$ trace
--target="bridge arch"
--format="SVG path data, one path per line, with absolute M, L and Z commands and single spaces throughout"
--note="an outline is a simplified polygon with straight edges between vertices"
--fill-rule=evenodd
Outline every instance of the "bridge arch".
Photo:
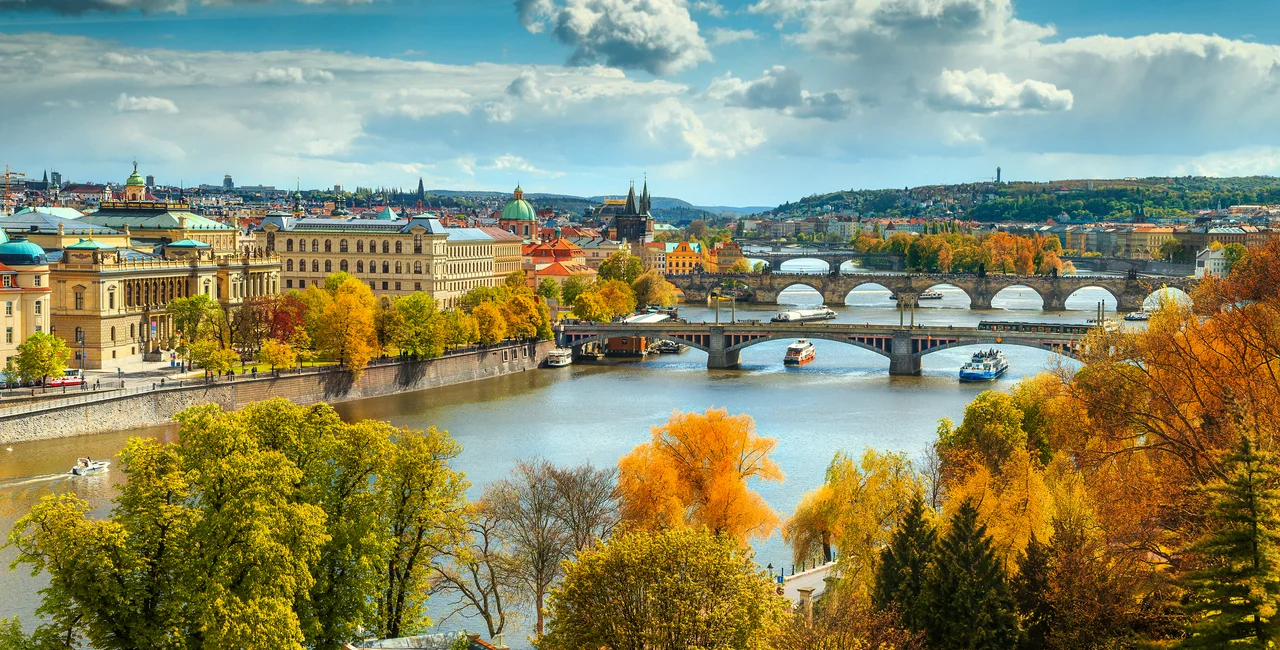
M 1058 346 L 1046 344 L 1002 339 L 998 341 L 996 336 L 973 339 L 966 339 L 950 343 L 933 346 L 915 353 L 911 356 L 918 359 L 926 355 L 948 349 L 972 346 L 1016 346 L 1044 350 L 1075 358 L 1073 354 L 1063 346 Z
M 991 297 L 992 309 L 1023 310 L 1044 310 L 1046 306 L 1046 299 L 1039 291 L 1025 284 L 1013 284 L 1002 288 Z M 1030 306 L 1031 301 L 1028 292 L 1040 301 L 1040 305 L 1036 307 Z
M 1142 307 L 1148 310 L 1153 310 L 1159 308 L 1163 300 L 1170 300 L 1180 304 L 1191 305 L 1193 301 L 1192 298 L 1183 288 L 1174 286 L 1163 286 L 1153 291 L 1144 299 Z
M 952 302 L 947 300 L 946 293 L 953 291 L 963 295 L 963 300 L 966 304 L 962 305 L 962 308 L 971 309 L 973 304 L 973 296 L 961 286 L 946 282 L 937 282 L 925 288 L 922 293 L 943 289 L 945 290 L 939 292 L 944 294 L 943 300 L 919 300 L 919 307 L 937 307 L 946 308 L 952 306 L 946 303 Z
M 827 274 L 832 272 L 832 266 L 830 262 L 819 257 L 808 257 L 800 255 L 796 255 L 780 262 L 774 271 L 781 273 L 811 274 L 815 275 L 822 274 Z M 797 269 L 793 262 L 820 263 L 826 268 L 822 271 L 812 270 L 805 268 Z M 786 268 L 788 265 L 792 265 L 790 269 Z
M 868 280 L 859 282 L 855 280 L 853 284 L 844 297 L 844 304 L 862 307 L 894 307 L 895 303 L 888 298 L 893 294 L 893 290 L 878 281 Z M 854 302 L 849 301 L 851 297 L 855 298 Z M 864 294 L 855 297 L 856 293 Z
M 1064 298 L 1064 308 L 1083 311 L 1095 311 L 1097 300 L 1078 295 L 1081 291 L 1102 291 L 1107 295 L 1103 298 L 1107 311 L 1113 311 L 1118 307 L 1120 297 L 1112 290 L 1100 284 L 1089 284 L 1075 289 Z
M 778 304 L 796 306 L 822 304 L 824 301 L 822 290 L 822 282 L 816 281 L 795 280 L 778 292 Z M 813 300 L 796 301 L 795 297 L 797 288 L 810 290 L 818 295 L 816 304 Z M 783 298 L 788 292 L 792 292 L 787 296 L 788 300 L 784 302 Z
M 793 341 L 803 338 L 814 340 L 825 340 L 849 345 L 867 350 L 885 357 L 890 357 L 888 339 L 884 344 L 883 349 L 871 343 L 860 342 L 846 337 L 829 335 L 818 333 L 806 334 L 802 337 L 793 334 L 779 335 L 770 335 L 752 339 L 727 348 L 727 352 L 736 352 L 765 342 L 785 340 Z

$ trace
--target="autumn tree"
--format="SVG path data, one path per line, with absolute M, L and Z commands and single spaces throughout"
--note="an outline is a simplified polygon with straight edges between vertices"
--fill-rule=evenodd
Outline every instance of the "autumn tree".
M 64 375 L 67 362 L 71 355 L 71 350 L 61 338 L 49 333 L 35 332 L 18 345 L 14 364 L 18 375 L 23 381 L 30 382 L 40 381 L 46 378 L 58 378 Z
M 597 271 L 599 280 L 603 282 L 617 280 L 627 284 L 633 283 L 643 272 L 643 265 L 640 258 L 623 249 L 614 252 L 605 260 L 601 263 Z
M 623 316 L 634 312 L 636 308 L 636 296 L 630 285 L 622 280 L 610 280 L 598 283 L 593 289 L 600 297 L 613 317 Z
M 598 291 L 585 291 L 577 296 L 573 303 L 573 311 L 576 316 L 581 319 L 594 322 L 609 322 L 613 317 L 613 311 Z
M 728 268 L 726 272 L 738 274 L 745 274 L 751 272 L 751 263 L 744 257 L 736 260 L 733 265 Z
M 446 343 L 445 329 L 434 299 L 426 292 L 416 292 L 396 299 L 393 308 L 398 315 L 400 325 L 396 337 L 391 341 L 401 352 L 415 358 L 425 359 L 438 357 L 443 354 Z
M 591 283 L 584 275 L 572 275 L 566 278 L 560 288 L 560 292 L 562 299 L 561 304 L 570 306 L 575 305 L 578 296 L 587 291 L 591 287 Z
M 375 327 L 375 316 L 376 302 L 368 285 L 354 278 L 346 277 L 332 291 L 331 300 L 325 305 L 318 321 L 320 336 L 315 339 L 321 352 L 345 365 L 358 376 L 378 351 Z M 336 283 L 327 281 L 326 286 Z M 335 276 L 330 276 L 329 280 L 334 280 Z
M 553 650 L 584 650 L 602 648 L 723 648 L 762 649 L 774 647 L 770 642 L 780 631 L 786 616 L 786 601 L 775 594 L 767 577 L 757 568 L 748 549 L 731 537 L 714 535 L 705 530 L 633 531 L 615 537 L 603 545 L 585 550 L 566 566 L 565 582 L 551 592 L 550 623 L 538 647 Z
M 433 592 L 451 599 L 448 605 L 451 609 L 439 622 L 443 622 L 458 613 L 471 612 L 485 622 L 489 638 L 502 634 L 512 617 L 512 610 L 522 604 L 519 561 L 503 544 L 501 537 L 501 525 L 492 508 L 486 501 L 482 500 L 472 506 L 467 515 L 468 528 L 467 535 L 462 544 L 451 544 L 435 549 L 440 558 L 433 566 L 435 573 Z
M 472 309 L 471 314 L 475 321 L 479 343 L 487 345 L 495 345 L 508 337 L 508 325 L 500 308 L 492 302 L 482 302 Z
M 532 296 L 522 294 L 509 297 L 501 306 L 501 312 L 503 319 L 507 326 L 507 337 L 521 339 L 537 338 L 543 327 L 543 315 L 538 307 L 538 303 Z
M 756 435 L 753 419 L 746 415 L 729 416 L 727 410 L 712 408 L 703 413 L 674 413 L 666 424 L 653 429 L 651 440 L 638 446 L 619 460 L 619 492 L 623 520 L 641 528 L 656 529 L 687 526 L 706 527 L 716 533 L 742 540 L 752 537 L 767 538 L 779 524 L 778 516 L 747 483 L 753 480 L 782 482 L 783 474 L 771 455 L 777 440 Z
M 649 270 L 640 275 L 632 284 L 637 305 L 656 305 L 668 308 L 676 303 L 676 288 L 662 274 L 655 270 Z
M 774 648 L 803 648 L 807 650 L 844 650 L 853 649 L 876 650 L 926 650 L 923 634 L 906 628 L 895 611 L 873 607 L 867 599 L 849 596 L 837 590 L 825 592 L 813 605 L 812 616 L 798 610 L 792 613 L 774 643 Z

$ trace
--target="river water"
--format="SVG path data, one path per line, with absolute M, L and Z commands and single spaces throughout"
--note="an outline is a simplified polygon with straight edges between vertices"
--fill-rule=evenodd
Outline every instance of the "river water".
M 743 350 L 739 370 L 708 371 L 705 354 L 692 350 L 676 355 L 539 370 L 469 384 L 340 404 L 336 407 L 345 419 L 377 418 L 417 429 L 435 425 L 448 430 L 464 447 L 456 465 L 468 474 L 474 497 L 489 482 L 505 477 L 516 460 L 540 456 L 558 464 L 614 465 L 620 456 L 649 438 L 651 428 L 663 423 L 674 410 L 699 411 L 714 406 L 753 416 L 759 433 L 778 439 L 774 456 L 787 476 L 783 483 L 755 486 L 784 519 L 806 491 L 818 485 L 833 454 L 841 449 L 856 455 L 868 447 L 918 456 L 934 438 L 938 418 L 960 419 L 965 406 L 980 390 L 1005 387 L 1058 363 L 1073 363 L 1044 351 L 1010 346 L 1003 347 L 1012 367 L 1005 377 L 989 385 L 959 384 L 956 371 L 974 350 L 960 347 L 924 356 L 922 377 L 889 377 L 885 358 L 871 352 L 833 342 L 817 340 L 815 361 L 797 369 L 781 365 L 786 341 L 768 342 Z M 112 458 L 132 435 L 173 439 L 173 427 L 158 428 L 13 445 L 12 451 L 0 450 L 0 535 L 7 536 L 15 520 L 45 495 L 73 490 L 94 504 L 96 514 L 105 515 L 123 473 L 116 471 L 90 478 L 68 478 L 65 473 L 78 456 Z M 941 287 L 944 298 L 925 302 L 915 313 L 915 323 L 973 326 L 983 319 L 1083 322 L 1093 314 L 1099 299 L 1114 310 L 1114 302 L 1104 290 L 1083 288 L 1070 299 L 1065 313 L 1042 313 L 1038 296 L 1028 289 L 1010 288 L 998 295 L 989 311 L 969 311 L 967 297 L 956 288 Z M 14 550 L 0 550 L 0 617 L 20 615 L 30 629 L 44 580 L 25 571 L 7 571 Z M 866 285 L 848 295 L 847 305 L 835 307 L 838 322 L 898 323 L 900 316 L 886 290 Z M 790 566 L 790 555 L 778 534 L 755 544 L 760 565 Z M 798 305 L 820 305 L 821 297 L 810 289 L 787 290 L 780 301 Z M 681 306 L 680 315 L 691 321 L 715 320 L 716 314 L 703 306 Z M 768 318 L 773 306 L 744 306 L 736 310 L 738 318 Z M 723 307 L 718 318 L 728 322 L 732 310 Z

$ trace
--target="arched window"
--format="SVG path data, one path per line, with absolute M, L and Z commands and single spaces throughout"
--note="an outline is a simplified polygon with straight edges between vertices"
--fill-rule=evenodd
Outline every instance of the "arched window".
M 384 274 L 388 274 L 389 272 L 389 263 L 385 261 L 382 264 L 382 273 Z
M 319 260 L 312 260 L 311 265 L 311 269 L 313 273 L 319 273 Z
M 402 273 L 402 266 L 400 261 L 396 261 L 395 264 L 395 273 L 398 275 Z
M 369 245 L 369 251 L 371 254 L 377 252 L 376 241 L 374 240 L 370 240 Z
M 402 242 L 398 240 L 395 243 L 395 253 L 397 254 L 401 254 L 402 252 Z
M 294 241 L 291 239 L 286 239 L 286 252 L 294 252 Z
M 84 341 L 84 333 L 82 327 L 76 327 L 74 331 L 74 336 L 75 336 L 74 340 L 78 343 Z
M 326 259 L 324 262 L 325 273 L 332 273 L 332 260 Z
M 343 272 L 348 271 L 348 262 L 345 258 L 339 261 L 339 270 Z
M 329 253 L 327 252 L 332 252 L 332 244 L 331 240 L 327 239 L 324 242 L 324 252 Z
M 414 261 L 413 274 L 417 275 L 422 273 L 422 265 L 420 261 Z
M 383 240 L 382 245 L 382 254 L 389 254 L 389 240 Z
M 339 252 L 344 253 L 348 253 L 348 244 L 347 240 L 343 239 L 339 241 Z
M 116 329 L 113 325 L 110 329 L 110 339 L 113 343 L 116 339 Z
M 305 259 L 300 259 L 298 269 L 299 272 L 307 272 L 307 263 Z
M 422 254 L 422 237 L 419 233 L 414 236 L 414 254 Z
M 362 260 L 358 260 L 356 264 L 356 269 L 357 273 L 362 274 L 364 271 L 364 265 Z
M 286 271 L 291 272 L 294 270 L 294 262 L 291 258 L 286 261 Z
M 364 245 L 363 240 L 356 240 L 356 253 L 364 253 Z
M 136 337 L 136 331 L 135 329 L 136 325 L 131 323 L 130 328 L 130 338 L 132 339 Z
M 318 239 L 313 239 L 311 244 L 311 248 L 312 252 L 319 252 L 320 248 Z

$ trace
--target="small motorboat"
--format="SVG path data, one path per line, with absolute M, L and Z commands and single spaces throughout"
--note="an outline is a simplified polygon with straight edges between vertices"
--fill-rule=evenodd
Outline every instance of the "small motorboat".
M 556 348 L 547 353 L 546 364 L 549 367 L 564 367 L 572 364 L 573 356 L 573 350 L 566 348 Z
M 106 471 L 110 464 L 110 461 L 96 461 L 89 458 L 79 458 L 76 464 L 70 471 L 70 473 L 77 476 L 81 476 L 92 473 Z
M 688 350 L 688 345 L 671 340 L 661 340 L 654 345 L 651 349 L 659 353 L 672 354 L 677 354 L 682 353 Z

